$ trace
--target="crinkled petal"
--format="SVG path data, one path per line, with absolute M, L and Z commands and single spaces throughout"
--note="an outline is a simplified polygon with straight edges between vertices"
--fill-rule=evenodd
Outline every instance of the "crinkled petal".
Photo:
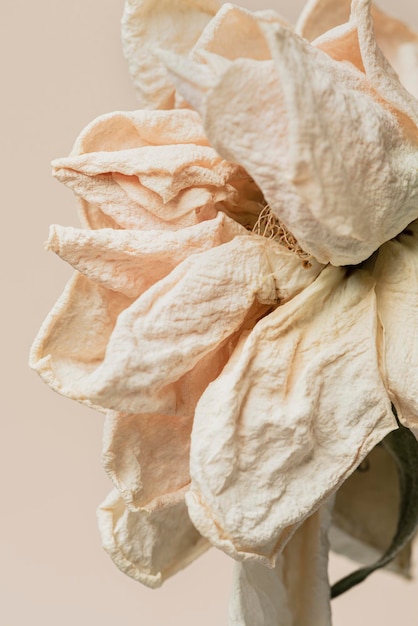
M 133 511 L 146 506 L 153 500 L 162 503 L 172 494 L 190 483 L 189 463 L 190 437 L 193 416 L 172 416 L 153 414 L 127 414 L 110 412 L 106 415 L 102 461 L 108 474 L 123 497 L 128 508 Z
M 341 486 L 336 494 L 333 515 L 333 523 L 330 533 L 331 549 L 365 565 L 369 565 L 380 559 L 390 545 L 396 530 L 399 516 L 400 497 L 398 472 L 393 456 L 382 446 L 376 446 L 359 467 Z M 410 578 L 411 552 L 410 542 L 389 565 L 388 569 Z
M 98 520 L 103 546 L 119 569 L 132 578 L 152 588 L 159 587 L 166 579 L 185 567 L 209 548 L 208 542 L 200 536 L 190 521 L 184 501 L 184 490 L 174 494 L 170 503 L 152 505 L 136 512 L 129 511 L 115 489 L 98 509 Z
M 330 593 L 327 568 L 328 564 L 328 543 L 327 534 L 331 518 L 331 502 L 327 502 L 315 513 L 303 523 L 293 536 L 278 559 L 275 567 L 271 569 L 259 563 L 250 561 L 235 564 L 235 574 L 230 605 L 230 626 L 331 626 Z
M 179 411 L 180 399 L 172 385 L 190 371 L 205 357 L 218 348 L 241 328 L 254 306 L 261 313 L 261 305 L 271 306 L 288 299 L 313 280 L 322 267 L 316 263 L 306 269 L 299 258 L 273 241 L 257 236 L 244 236 L 211 250 L 194 255 L 185 260 L 164 279 L 158 282 L 140 297 L 119 318 L 114 332 L 108 344 L 105 359 L 93 374 L 80 384 L 80 394 L 107 408 L 132 412 L 165 412 Z
M 205 28 L 190 54 L 193 59 L 205 61 L 208 54 L 214 54 L 229 60 L 241 58 L 250 58 L 260 60 L 270 59 L 271 55 L 269 47 L 259 22 L 261 20 L 286 25 L 285 21 L 273 11 L 252 12 L 229 3 L 225 3 Z
M 399 20 L 387 14 L 380 9 L 372 5 L 371 13 L 372 13 L 377 44 L 383 53 L 397 73 L 402 84 L 415 98 L 418 98 L 418 82 L 417 78 L 418 70 L 418 33 Z
M 411 119 L 418 126 L 418 102 L 415 98 L 400 81 L 398 75 L 380 49 L 376 40 L 373 19 L 371 11 L 371 0 L 353 0 L 352 5 L 351 21 L 357 25 L 359 43 L 366 75 L 372 85 L 381 97 Z M 415 38 L 415 49 L 412 56 L 416 59 L 411 63 L 413 85 L 417 85 L 416 74 L 418 69 L 417 60 L 418 50 L 416 36 Z M 382 23 L 381 14 L 377 24 Z
M 112 152 L 150 146 L 158 146 L 182 144 L 208 145 L 198 114 L 190 110 L 150 111 L 141 109 L 133 111 L 118 111 L 102 115 L 98 117 L 85 127 L 75 142 L 71 155 L 74 156 L 94 152 Z
M 215 219 L 205 221 L 194 226 L 176 231 L 131 231 L 108 229 L 92 230 L 78 229 L 70 227 L 51 226 L 47 247 L 73 266 L 77 270 L 108 289 L 119 291 L 132 298 L 137 297 L 151 286 L 168 274 L 181 262 L 190 255 L 212 248 L 231 240 L 236 236 L 246 234 L 245 229 L 224 214 L 220 212 Z
M 312 47 L 289 30 L 267 24 L 265 28 L 271 37 L 274 62 L 243 59 L 231 62 L 226 70 L 203 85 L 201 107 L 205 129 L 210 140 L 219 153 L 229 160 L 243 165 L 261 189 L 272 210 L 284 223 L 303 249 L 323 263 L 330 262 L 335 265 L 357 264 L 366 258 L 384 242 L 397 234 L 418 216 L 418 144 L 404 134 L 404 128 L 393 113 L 376 100 L 364 75 L 348 65 L 336 62 L 323 52 Z M 199 71 L 192 74 L 194 63 L 188 64 L 187 81 L 200 81 Z M 257 105 L 262 115 L 254 114 L 253 93 L 258 93 Z M 294 76 L 309 76 L 309 81 L 295 81 Z M 186 70 L 182 61 L 181 74 Z
M 214 16 L 220 5 L 217 0 L 138 0 L 127 0 L 122 21 L 122 41 L 125 56 L 128 60 L 129 70 L 134 82 L 141 109 L 172 109 L 175 103 L 175 90 L 165 68 L 159 61 L 155 54 L 155 49 L 160 47 L 186 55 L 192 48 L 209 20 Z
M 401 422 L 407 427 L 418 428 L 418 400 L 416 374 L 418 367 L 418 324 L 417 320 L 418 302 L 418 223 L 413 223 L 398 239 L 387 242 L 380 250 L 376 265 L 377 285 L 376 289 L 378 310 L 382 331 L 382 366 L 385 382 Z
M 314 282 L 297 296 L 261 320 L 237 349 L 220 376 L 207 389 L 197 405 L 192 436 L 191 459 L 192 489 L 186 496 L 191 517 L 197 528 L 214 544 L 238 559 L 253 558 L 274 565 L 277 554 L 300 523 L 315 511 L 324 499 L 338 488 L 374 446 L 389 432 L 397 427 L 379 370 L 376 342 L 377 319 L 373 281 L 368 273 L 358 270 L 351 274 L 339 268 L 327 267 Z
M 335 27 L 348 22 L 350 15 L 351 0 L 308 0 L 301 13 L 295 27 L 295 32 L 309 41 L 312 41 Z
M 210 147 L 187 144 L 164 146 L 150 146 L 136 149 L 91 153 L 59 159 L 53 162 L 55 176 L 87 201 L 100 207 L 102 211 L 114 219 L 122 228 L 135 229 L 146 229 L 150 220 L 172 223 L 179 222 L 183 227 L 216 216 L 216 203 L 238 204 L 238 192 L 228 183 L 231 179 L 240 177 L 240 166 L 227 163 Z M 143 215 L 150 215 L 148 222 Z
M 120 312 L 131 304 L 132 300 L 122 294 L 101 287 L 77 272 L 67 285 L 62 295 L 44 322 L 32 346 L 30 357 L 30 364 L 51 388 L 64 395 L 74 399 L 79 399 L 78 387 L 83 378 L 91 373 L 103 359 L 108 341 Z M 87 400 L 87 404 L 92 404 Z

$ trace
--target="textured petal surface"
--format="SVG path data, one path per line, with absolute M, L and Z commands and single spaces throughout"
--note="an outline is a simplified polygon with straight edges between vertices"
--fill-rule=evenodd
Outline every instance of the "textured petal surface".
M 189 257 L 166 277 L 148 290 L 120 317 L 108 345 L 104 361 L 92 375 L 84 380 L 80 387 L 81 395 L 107 408 L 132 412 L 182 412 L 179 394 L 172 384 L 198 365 L 201 360 L 220 347 L 237 331 L 241 329 L 248 315 L 254 316 L 253 311 L 264 314 L 266 309 L 260 305 L 272 306 L 291 297 L 315 278 L 321 267 L 317 263 L 306 269 L 298 257 L 273 241 L 257 236 L 239 237 L 217 248 Z M 230 349 L 224 345 L 226 353 Z
M 316 281 L 297 296 L 259 322 L 246 340 L 241 343 L 220 376 L 208 388 L 197 405 L 192 437 L 191 460 L 192 491 L 187 494 L 190 515 L 197 528 L 215 545 L 237 558 L 256 558 L 262 562 L 274 564 L 278 552 L 297 526 L 353 472 L 363 457 L 389 432 L 397 427 L 379 371 L 376 345 L 377 321 L 373 281 L 368 273 L 359 270 L 352 274 L 336 268 L 329 267 L 324 269 Z
M 273 569 L 255 562 L 236 563 L 235 568 L 235 575 L 230 604 L 230 626 L 331 626 L 330 593 L 327 570 L 328 562 L 328 543 L 327 534 L 331 517 L 329 501 L 302 524 L 284 549 Z
M 260 24 L 260 19 L 273 23 L 286 24 L 284 20 L 273 11 L 253 12 L 226 2 L 220 9 L 212 20 L 207 25 L 192 51 L 190 56 L 195 59 L 205 61 L 210 53 L 218 55 L 226 59 L 232 60 L 240 58 L 250 58 L 260 60 L 270 59 L 271 55 L 269 47 Z
M 166 579 L 182 569 L 208 549 L 209 545 L 199 534 L 190 522 L 184 502 L 184 492 L 173 494 L 172 501 L 161 505 L 151 506 L 133 513 L 127 509 L 123 500 L 115 489 L 108 497 L 98 510 L 98 520 L 103 546 L 119 569 L 136 580 L 150 587 L 159 587 Z
M 331 548 L 364 565 L 370 565 L 379 559 L 389 547 L 396 530 L 399 514 L 400 498 L 398 472 L 393 458 L 383 446 L 376 446 L 360 466 L 341 486 L 336 494 L 333 515 L 333 524 L 330 534 Z M 408 544 L 387 568 L 408 577 L 410 576 L 411 554 L 411 544 Z
M 171 416 L 154 414 L 127 414 L 110 412 L 106 415 L 102 461 L 108 474 L 123 497 L 128 508 L 132 510 L 147 506 L 153 500 L 162 503 L 174 493 L 190 483 L 189 464 L 190 436 L 192 424 L 192 417 Z
M 205 221 L 194 226 L 176 231 L 130 231 L 109 229 L 92 230 L 78 229 L 69 227 L 51 226 L 47 249 L 52 250 L 76 269 L 91 279 L 109 289 L 119 291 L 132 298 L 136 297 L 172 271 L 177 265 L 190 255 L 210 249 L 231 240 L 236 236 L 246 234 L 245 229 L 224 214 L 220 212 L 215 219 Z
M 296 24 L 295 32 L 309 41 L 312 41 L 335 27 L 345 23 L 349 20 L 350 14 L 351 0 L 308 0 L 304 7 Z
M 385 383 L 392 400 L 396 407 L 400 421 L 407 427 L 418 428 L 418 399 L 416 395 L 418 363 L 418 331 L 417 322 L 418 300 L 418 225 L 415 221 L 398 239 L 388 242 L 380 249 L 376 267 L 377 286 L 376 291 L 379 317 L 382 328 L 382 354 Z
M 104 357 L 108 341 L 120 312 L 130 305 L 132 300 L 122 294 L 108 290 L 94 283 L 82 275 L 77 273 L 69 282 L 60 298 L 44 322 L 32 346 L 30 358 L 30 364 L 51 388 L 64 395 L 74 399 L 79 399 L 79 385 L 83 378 L 92 372 Z
M 395 116 L 376 100 L 364 75 L 348 65 L 336 62 L 286 29 L 268 24 L 265 28 L 271 34 L 274 62 L 243 59 L 231 62 L 212 82 L 203 84 L 201 107 L 206 132 L 214 147 L 228 160 L 241 163 L 258 184 L 271 208 L 297 239 L 301 247 L 320 261 L 338 265 L 355 264 L 365 259 L 385 241 L 399 233 L 418 213 L 418 150 L 416 142 L 405 136 L 403 127 Z M 193 75 L 192 64 L 187 69 L 187 81 L 200 80 L 198 71 Z M 257 104 L 263 115 L 254 115 L 253 93 L 259 94 Z M 294 81 L 294 75 L 310 77 L 305 81 Z
M 129 69 L 137 91 L 140 108 L 163 109 L 173 108 L 175 102 L 174 89 L 166 70 L 155 54 L 155 49 L 160 47 L 180 53 L 185 54 L 192 48 L 208 21 L 213 17 L 220 6 L 218 0 L 147 0 L 127 0 L 122 21 L 122 38 L 124 53 L 128 61 Z

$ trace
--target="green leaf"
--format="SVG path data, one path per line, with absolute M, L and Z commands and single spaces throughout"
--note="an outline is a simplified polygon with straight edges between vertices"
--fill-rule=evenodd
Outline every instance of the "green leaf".
M 400 508 L 397 529 L 390 545 L 380 559 L 373 564 L 359 569 L 345 577 L 333 585 L 331 589 L 331 599 L 336 597 L 363 581 L 376 570 L 383 567 L 393 560 L 406 544 L 411 540 L 418 528 L 418 442 L 410 430 L 401 425 L 398 420 L 399 428 L 388 435 L 382 442 L 386 449 L 393 457 L 397 466 L 400 492 Z M 392 407 L 394 414 L 397 419 L 396 409 Z

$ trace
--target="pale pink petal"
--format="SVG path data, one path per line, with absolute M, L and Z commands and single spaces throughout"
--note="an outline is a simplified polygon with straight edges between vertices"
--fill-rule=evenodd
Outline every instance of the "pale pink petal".
M 190 54 L 191 58 L 204 61 L 208 54 L 215 54 L 230 60 L 241 58 L 249 58 L 263 60 L 271 58 L 269 47 L 259 22 L 260 19 L 273 23 L 286 24 L 284 20 L 273 11 L 252 12 L 229 3 L 225 3 L 205 28 Z
M 418 102 L 415 98 L 400 81 L 397 74 L 379 47 L 374 28 L 373 19 L 371 12 L 371 0 L 353 0 L 352 5 L 351 21 L 357 26 L 359 43 L 366 75 L 371 84 L 385 101 L 389 103 L 410 118 L 418 126 Z M 411 66 L 413 78 L 409 79 L 417 90 L 417 83 L 416 74 L 418 69 L 417 60 L 417 41 L 415 35 L 415 49 L 413 49 Z M 382 16 L 377 23 L 382 23 Z M 415 138 L 417 132 L 415 127 Z
M 172 501 L 162 505 L 156 504 L 135 512 L 129 511 L 115 489 L 98 509 L 98 520 L 103 546 L 119 569 L 132 578 L 152 588 L 159 587 L 166 579 L 185 567 L 207 550 L 210 546 L 199 534 L 190 521 L 184 501 L 184 490 L 173 494 Z
M 380 559 L 390 545 L 395 534 L 398 522 L 400 501 L 400 487 L 398 471 L 395 460 L 384 446 L 376 446 L 357 469 L 341 486 L 336 494 L 333 515 L 333 523 L 330 534 L 331 549 L 365 565 L 370 565 Z M 411 555 L 411 543 L 408 543 L 387 567 L 393 571 L 406 577 L 410 577 Z
M 240 163 L 258 184 L 271 208 L 296 238 L 302 248 L 323 263 L 330 262 L 335 265 L 356 264 L 365 259 L 384 242 L 397 234 L 418 215 L 418 144 L 404 135 L 404 128 L 392 112 L 376 101 L 366 78 L 356 69 L 333 60 L 286 29 L 268 25 L 265 30 L 271 36 L 274 62 L 243 59 L 231 62 L 228 69 L 202 86 L 201 112 L 207 134 L 217 151 L 230 161 Z M 187 81 L 200 80 L 199 72 L 192 73 L 193 63 L 188 66 Z M 257 110 L 263 114 L 258 116 L 254 108 L 253 93 L 257 93 Z M 308 81 L 295 81 L 294 76 L 310 76 Z M 177 83 L 182 90 L 182 78 Z
M 418 300 L 418 225 L 416 222 L 395 240 L 389 241 L 380 249 L 376 267 L 377 288 L 376 288 L 379 317 L 382 329 L 382 365 L 387 389 L 397 410 L 400 421 L 406 426 L 412 428 L 418 428 L 417 374 L 418 368 L 418 329 L 417 322 Z
M 155 283 L 171 272 L 177 265 L 190 255 L 210 249 L 231 240 L 236 236 L 246 234 L 245 229 L 224 214 L 220 212 L 215 219 L 205 221 L 194 226 L 176 231 L 143 231 L 103 229 L 97 230 L 88 230 L 69 227 L 51 226 L 47 247 L 73 266 L 77 270 L 108 289 L 119 291 L 132 298 L 137 297 Z
M 102 461 L 106 471 L 123 497 L 129 510 L 136 510 L 141 507 L 147 507 L 152 500 L 162 503 L 172 494 L 190 483 L 189 464 L 190 436 L 193 417 L 172 416 L 153 414 L 128 414 L 109 412 L 106 417 L 104 435 L 104 443 Z
M 72 156 L 94 152 L 125 150 L 149 146 L 183 144 L 208 145 L 199 117 L 196 112 L 188 110 L 152 111 L 146 110 L 137 110 L 133 111 L 118 111 L 100 116 L 91 122 L 80 134 L 75 143 L 71 154 Z
M 172 109 L 175 103 L 174 89 L 165 68 L 155 55 L 155 49 L 160 47 L 186 55 L 194 45 L 209 20 L 214 16 L 220 5 L 217 0 L 138 0 L 127 0 L 122 21 L 122 38 L 124 53 L 128 61 L 130 73 L 133 79 L 141 109 Z
M 192 438 L 191 459 L 192 488 L 186 497 L 191 517 L 196 526 L 211 542 L 236 558 L 254 558 L 274 565 L 276 557 L 297 526 L 316 509 L 326 497 L 337 489 L 375 445 L 389 432 L 397 427 L 379 369 L 377 350 L 377 318 L 373 280 L 367 272 L 359 270 L 352 272 L 327 266 L 312 284 L 291 300 L 261 320 L 237 349 L 222 373 L 204 392 L 196 409 Z
M 308 0 L 297 22 L 295 29 L 296 33 L 309 41 L 312 41 L 321 35 L 339 25 L 348 22 L 350 15 L 351 0 Z
M 77 273 L 68 283 L 64 292 L 44 322 L 32 346 L 30 357 L 30 364 L 51 388 L 64 395 L 74 399 L 79 399 L 78 387 L 83 378 L 95 370 L 104 357 L 108 341 L 120 312 L 130 305 L 132 300 L 122 294 L 108 290 L 94 283 L 82 275 Z M 86 403 L 92 406 L 90 402 L 86 399 Z
M 418 99 L 418 33 L 399 20 L 372 6 L 371 12 L 373 17 L 376 40 L 379 47 L 397 73 L 402 84 L 414 97 Z
M 230 626 L 331 626 L 330 589 L 328 581 L 328 543 L 327 534 L 331 519 L 331 502 L 327 502 L 300 526 L 284 549 L 283 553 L 278 558 L 274 569 L 253 561 L 235 564 L 235 574 L 230 605 Z
M 108 344 L 105 358 L 96 371 L 81 384 L 80 393 L 94 402 L 111 409 L 133 412 L 166 412 L 182 411 L 179 392 L 174 383 L 198 365 L 201 360 L 220 347 L 241 328 L 253 308 L 261 314 L 262 305 L 273 306 L 288 299 L 313 280 L 322 267 L 315 263 L 305 269 L 300 258 L 275 242 L 259 236 L 235 237 L 231 242 L 190 257 L 136 300 L 119 318 L 116 327 Z

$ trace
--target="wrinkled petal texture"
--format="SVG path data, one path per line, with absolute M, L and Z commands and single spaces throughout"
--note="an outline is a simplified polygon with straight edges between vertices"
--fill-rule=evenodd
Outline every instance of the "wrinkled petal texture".
M 409 428 L 418 428 L 418 407 L 416 375 L 418 368 L 418 333 L 417 322 L 418 300 L 418 225 L 415 221 L 400 237 L 387 243 L 380 249 L 376 267 L 378 312 L 383 334 L 383 366 L 386 385 L 398 413 L 400 421 Z
M 274 565 L 278 553 L 299 524 L 316 509 L 326 497 L 337 489 L 369 451 L 389 432 L 397 427 L 379 370 L 376 343 L 376 311 L 374 282 L 366 272 L 358 271 L 350 275 L 341 269 L 329 267 L 324 269 L 314 283 L 258 323 L 247 339 L 242 341 L 222 373 L 206 390 L 197 406 L 192 435 L 191 460 L 192 489 L 186 496 L 192 521 L 211 542 L 236 558 L 245 559 L 252 558 Z
M 129 68 L 137 93 L 140 108 L 151 109 L 172 109 L 175 104 L 175 89 L 167 74 L 166 70 L 155 54 L 155 49 L 160 47 L 184 54 L 192 48 L 208 21 L 214 16 L 220 5 L 217 0 L 127 0 L 122 21 L 122 38 L 124 54 L 128 61 Z
M 289 30 L 276 25 L 265 24 L 265 31 L 269 34 L 274 61 L 258 61 L 241 59 L 231 62 L 219 72 L 212 69 L 213 78 L 202 86 L 204 96 L 200 106 L 206 132 L 212 144 L 228 160 L 241 163 L 258 184 L 271 208 L 297 239 L 301 247 L 321 262 L 337 265 L 356 264 L 365 259 L 385 241 L 396 235 L 418 215 L 418 152 L 416 140 L 407 135 L 397 117 L 377 99 L 364 75 L 351 66 L 337 62 L 321 51 L 312 47 Z M 258 94 L 257 105 L 263 112 L 262 116 L 254 114 L 253 92 Z M 190 63 L 188 79 L 190 83 L 192 67 L 200 68 L 198 64 Z M 307 81 L 294 81 L 296 76 L 310 76 Z M 199 82 L 199 72 L 195 71 L 195 81 Z M 185 76 L 184 65 L 178 70 Z M 182 89 L 182 78 L 177 82 Z
M 120 316 L 108 345 L 104 361 L 80 386 L 80 396 L 111 409 L 135 412 L 189 413 L 190 408 L 186 399 L 193 387 L 186 393 L 180 392 L 175 383 L 195 367 L 202 367 L 201 361 L 221 349 L 223 355 L 220 361 L 226 362 L 233 347 L 234 333 L 242 331 L 247 319 L 265 314 L 267 308 L 291 297 L 315 278 L 321 267 L 316 264 L 305 270 L 299 258 L 274 242 L 260 236 L 239 236 L 216 248 L 189 257 L 167 276 L 145 292 Z M 194 383 L 201 392 L 205 389 L 196 379 Z
M 276 566 L 272 569 L 256 562 L 236 563 L 232 598 L 230 602 L 230 626 L 252 626 L 256 625 L 271 626 L 331 626 L 330 593 L 328 581 L 328 540 L 327 535 L 331 519 L 331 502 L 327 502 L 298 528 L 278 559 Z
M 185 567 L 209 548 L 209 544 L 199 534 L 190 521 L 184 501 L 184 492 L 179 492 L 173 500 L 163 505 L 154 506 L 134 512 L 128 510 L 118 492 L 114 489 L 98 510 L 98 520 L 103 546 L 119 569 L 136 580 L 152 588 L 159 587 L 166 579 Z
M 171 499 L 173 494 L 190 483 L 189 464 L 190 436 L 193 417 L 172 416 L 153 414 L 128 414 L 109 412 L 106 417 L 104 435 L 102 461 L 106 471 L 123 497 L 128 508 L 133 511 L 148 506 L 150 502 L 162 504 Z
M 104 228 L 176 230 L 215 217 L 219 209 L 231 214 L 245 225 L 254 223 L 262 201 L 261 194 L 244 170 L 237 165 L 227 163 L 209 146 L 196 112 L 187 110 L 177 111 L 138 111 L 130 113 L 119 112 L 99 118 L 86 128 L 76 142 L 70 157 L 54 160 L 53 165 L 54 175 L 73 190 L 84 202 L 84 223 L 91 228 Z

